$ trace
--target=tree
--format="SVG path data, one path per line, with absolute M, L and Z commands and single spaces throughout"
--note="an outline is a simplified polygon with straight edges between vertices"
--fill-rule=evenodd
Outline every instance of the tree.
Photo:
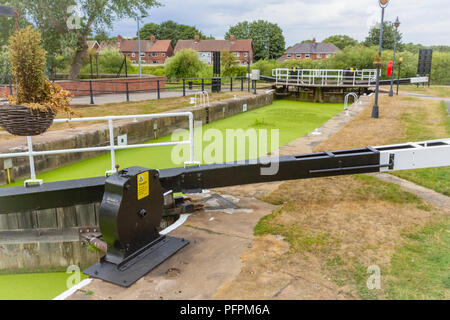
M 167 20 L 169 21 L 164 22 L 159 25 L 154 23 L 150 23 L 143 26 L 140 30 L 141 39 L 149 39 L 152 34 L 158 39 L 165 40 L 169 39 L 172 40 L 172 46 L 175 47 L 178 41 L 183 39 L 194 39 L 196 35 L 199 35 L 200 39 L 215 39 L 211 36 L 207 37 L 199 30 L 195 27 L 181 24 L 179 24 L 171 20 Z
M 225 35 L 225 39 L 230 39 L 230 35 L 234 35 L 236 39 L 253 39 L 253 44 L 254 56 L 255 60 L 266 59 L 275 59 L 280 57 L 284 54 L 285 48 L 285 39 L 282 30 L 278 25 L 262 20 L 257 20 L 259 21 L 249 22 L 245 21 L 229 28 L 229 30 Z
M 159 25 L 155 23 L 146 23 L 140 30 L 140 38 L 144 40 L 149 40 L 152 34 L 159 37 Z
M 73 48 L 74 54 L 70 70 L 70 78 L 78 78 L 81 67 L 88 50 L 87 41 L 88 36 L 94 31 L 112 28 L 114 20 L 129 18 L 134 18 L 146 14 L 150 8 L 161 5 L 155 0 L 45 0 L 36 1 L 34 0 L 10 0 L 15 2 L 17 7 L 21 8 L 26 15 L 32 18 L 36 24 L 45 36 L 44 41 L 44 46 L 49 53 L 59 50 L 63 47 L 68 45 Z M 70 9 L 79 8 L 82 17 L 80 17 Z
M 221 51 L 221 55 L 222 75 L 225 76 L 232 76 L 236 74 L 238 68 L 239 62 L 234 54 L 229 51 L 225 50 Z
M 97 41 L 99 44 L 104 41 L 109 42 L 110 40 L 110 38 L 108 34 L 105 30 L 101 30 L 97 32 L 95 36 L 90 39 Z
M 14 30 L 17 19 L 13 17 L 0 16 L 0 48 L 8 44 L 8 40 L 9 38 L 12 34 Z M 23 28 L 30 24 L 29 23 L 23 15 L 19 15 L 19 28 Z M 0 2 L 1 6 L 16 7 L 14 1 L 8 0 L 1 0 Z
M 337 46 L 338 48 L 342 50 L 346 48 L 347 47 L 352 47 L 358 45 L 358 41 L 346 35 L 335 35 L 329 37 L 322 41 L 325 43 L 331 43 Z
M 200 60 L 198 54 L 195 50 L 191 49 L 184 49 L 179 51 L 176 55 L 166 60 L 165 68 L 166 76 L 169 78 L 193 78 L 199 76 L 204 68 L 204 64 Z
M 396 33 L 396 39 L 398 47 L 396 48 L 401 49 L 401 45 L 402 35 L 395 27 L 393 22 L 385 22 L 383 25 L 383 36 L 382 49 L 388 49 L 392 50 L 394 47 L 394 36 Z M 365 40 L 364 44 L 369 47 L 370 46 L 379 46 L 380 28 L 381 23 L 378 23 L 369 30 L 369 33 Z

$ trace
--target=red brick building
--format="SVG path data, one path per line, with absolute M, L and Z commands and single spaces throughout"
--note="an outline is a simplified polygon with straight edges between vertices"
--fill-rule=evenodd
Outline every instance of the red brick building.
M 310 43 L 303 42 L 295 45 L 286 51 L 282 57 L 278 61 L 294 60 L 299 59 L 306 59 L 308 58 L 313 60 L 328 59 L 337 52 L 341 50 L 332 43 L 322 43 L 316 42 L 316 38 Z
M 150 40 L 141 40 L 141 60 L 142 64 L 164 64 L 167 58 L 172 56 L 174 53 L 173 47 L 171 44 L 171 40 L 158 40 L 152 35 Z M 117 42 L 115 46 L 134 63 L 139 63 L 139 41 L 137 40 L 124 39 L 119 35 L 117 38 Z M 101 50 L 109 45 L 101 43 Z
M 247 62 L 253 63 L 253 48 L 251 39 L 236 40 L 233 35 L 230 36 L 230 40 L 201 40 L 197 34 L 193 40 L 179 40 L 175 48 L 175 53 L 183 49 L 192 49 L 198 52 L 200 59 L 207 64 L 212 64 L 213 52 L 216 51 L 229 51 L 234 54 L 241 64 L 247 64 Z

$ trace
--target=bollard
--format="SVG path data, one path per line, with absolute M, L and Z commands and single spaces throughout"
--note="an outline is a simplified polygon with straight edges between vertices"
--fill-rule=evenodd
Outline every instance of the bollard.
M 203 77 L 202 80 L 202 91 L 205 91 L 205 85 Z
M 183 84 L 183 97 L 185 97 L 186 96 L 186 92 L 185 79 L 182 80 Z
M 241 91 L 244 91 L 244 78 L 241 78 Z
M 157 99 L 159 100 L 161 98 L 160 95 L 160 80 L 157 80 Z
M 93 91 L 92 80 L 89 81 L 90 91 L 90 104 L 92 104 L 93 106 L 94 102 Z
M 256 96 L 257 92 L 257 82 L 256 81 L 257 80 L 253 81 L 254 93 Z
M 126 99 L 128 103 L 130 101 L 129 94 L 129 85 L 127 81 L 126 84 Z
M 233 90 L 233 79 L 234 78 L 230 77 L 230 92 L 234 91 Z

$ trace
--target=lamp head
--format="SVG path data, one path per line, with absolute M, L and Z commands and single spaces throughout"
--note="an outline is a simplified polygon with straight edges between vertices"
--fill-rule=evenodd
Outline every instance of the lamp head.
M 401 24 L 399 20 L 398 15 L 395 22 L 394 21 L 394 25 L 398 30 L 398 28 L 400 25 Z
M 403 63 L 403 59 L 404 61 L 403 57 L 400 57 L 399 60 L 400 63 Z
M 388 5 L 390 0 L 379 0 L 379 4 L 382 8 L 386 8 Z

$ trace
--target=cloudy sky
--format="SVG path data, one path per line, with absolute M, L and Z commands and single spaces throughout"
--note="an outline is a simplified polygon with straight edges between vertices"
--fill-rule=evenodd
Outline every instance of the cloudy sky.
M 381 10 L 378 4 L 378 0 L 159 0 L 165 6 L 151 10 L 150 17 L 144 19 L 144 23 L 153 22 L 160 23 L 167 20 L 172 20 L 183 24 L 194 25 L 208 35 L 212 34 L 217 39 L 223 39 L 225 33 L 230 26 L 245 20 L 252 21 L 262 19 L 278 24 L 283 30 L 287 45 L 291 45 L 303 40 L 315 37 L 320 41 L 330 35 L 337 34 L 346 34 L 359 40 L 364 40 L 370 26 L 381 19 Z M 391 0 L 386 12 L 386 19 L 395 20 L 397 14 L 402 22 L 401 31 L 405 42 L 412 42 L 427 45 L 450 44 L 450 0 Z M 132 20 L 118 22 L 115 29 L 109 33 L 115 35 L 120 34 L 126 37 L 136 36 L 136 22 Z

